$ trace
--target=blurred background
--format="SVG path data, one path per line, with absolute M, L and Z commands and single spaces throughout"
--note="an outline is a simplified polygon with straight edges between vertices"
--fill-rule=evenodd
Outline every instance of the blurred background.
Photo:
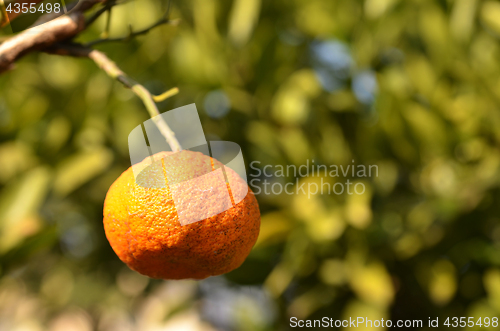
M 131 130 L 149 118 L 146 110 L 138 98 L 95 66 L 91 60 L 32 53 L 17 63 L 16 68 L 0 77 L 0 330 L 19 330 L 287 330 L 292 316 L 302 319 L 363 317 L 394 320 L 456 317 L 499 317 L 500 311 L 500 2 L 476 0 L 275 0 L 193 0 L 171 2 L 170 18 L 181 20 L 178 26 L 164 25 L 125 43 L 105 43 L 94 46 L 112 58 L 125 72 L 156 94 L 177 86 L 181 93 L 159 104 L 160 112 L 196 102 L 207 139 L 234 141 L 242 147 L 249 174 L 253 160 L 265 165 L 301 165 L 312 159 L 316 164 L 337 165 L 361 164 L 378 166 L 380 175 L 362 179 L 367 189 L 363 195 L 258 195 L 263 220 L 259 240 L 245 264 L 229 274 L 200 281 L 164 281 L 148 279 L 128 269 L 113 252 L 103 233 L 102 212 L 105 193 L 116 178 L 130 166 L 127 138 Z M 129 23 L 135 30 L 148 26 L 160 16 L 167 3 L 157 0 L 129 1 L 113 9 L 110 36 L 127 36 Z M 76 40 L 86 43 L 99 37 L 106 23 L 103 16 Z M 320 182 L 320 177 L 299 178 L 299 182 Z M 289 177 L 268 180 L 296 181 Z

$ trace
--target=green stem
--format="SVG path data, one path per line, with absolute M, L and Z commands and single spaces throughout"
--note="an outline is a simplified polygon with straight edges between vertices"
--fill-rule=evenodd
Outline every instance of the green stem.
M 146 88 L 127 76 L 120 68 L 103 53 L 97 50 L 93 50 L 88 53 L 88 57 L 94 61 L 108 76 L 119 81 L 125 86 L 131 89 L 142 101 L 160 132 L 165 138 L 173 152 L 181 151 L 182 149 L 174 133 L 160 115 L 159 111 L 154 100 L 154 98 Z

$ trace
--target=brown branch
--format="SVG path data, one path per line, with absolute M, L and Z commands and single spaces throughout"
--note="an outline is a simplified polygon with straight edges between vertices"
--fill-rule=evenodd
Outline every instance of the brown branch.
M 174 88 L 158 96 L 154 96 L 143 86 L 130 78 L 112 61 L 102 52 L 77 44 L 73 44 L 68 41 L 82 31 L 98 17 L 115 5 L 115 1 L 112 0 L 94 14 L 89 20 L 85 21 L 84 12 L 100 2 L 107 2 L 107 0 L 82 0 L 66 15 L 58 17 L 44 15 L 36 23 L 45 23 L 40 26 L 31 28 L 7 40 L 0 45 L 0 74 L 12 67 L 14 62 L 30 51 L 40 50 L 53 54 L 86 57 L 93 60 L 106 74 L 120 82 L 126 87 L 131 89 L 142 101 L 154 122 L 174 152 L 181 151 L 182 149 L 173 132 L 161 116 L 156 104 L 178 93 L 178 89 Z M 128 38 L 144 34 L 156 27 L 168 23 L 175 23 L 167 18 L 168 9 L 161 19 L 148 28 L 135 32 L 131 32 Z M 106 39 L 94 41 L 95 44 L 104 41 L 119 41 L 123 38 L 116 38 L 116 40 Z
M 62 41 L 72 38 L 86 28 L 85 22 L 84 11 L 105 0 L 82 0 L 76 6 L 73 11 L 66 15 L 59 17 L 40 26 L 28 29 L 11 38 L 0 44 L 0 73 L 10 69 L 16 60 L 20 59 L 24 55 L 32 51 L 43 49 Z

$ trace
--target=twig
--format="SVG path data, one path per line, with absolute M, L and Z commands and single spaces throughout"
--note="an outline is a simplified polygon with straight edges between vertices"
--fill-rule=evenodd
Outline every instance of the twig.
M 112 61 L 103 53 L 96 50 L 89 51 L 88 57 L 92 60 L 111 77 L 119 81 L 126 86 L 131 88 L 131 89 L 143 102 L 151 117 L 162 134 L 174 152 L 181 151 L 182 149 L 174 133 L 160 115 L 160 114 L 153 97 L 149 91 L 143 86 L 131 79 Z
M 131 89 L 142 101 L 154 122 L 174 152 L 181 151 L 181 147 L 173 132 L 161 116 L 155 102 L 160 102 L 178 93 L 178 89 L 174 88 L 158 96 L 152 95 L 146 88 L 127 76 L 121 69 L 102 52 L 80 45 L 67 42 L 82 31 L 103 13 L 110 10 L 116 3 L 116 1 L 98 0 L 82 0 L 77 4 L 71 7 L 71 12 L 67 15 L 58 17 L 43 15 L 37 23 L 46 22 L 43 26 L 26 30 L 0 44 L 0 73 L 10 69 L 15 61 L 31 51 L 39 50 L 49 53 L 90 58 L 109 76 Z M 168 9 L 161 19 L 147 28 L 136 32 L 132 31 L 127 37 L 110 39 L 102 39 L 86 44 L 91 45 L 107 41 L 123 41 L 144 34 L 156 27 L 167 23 L 175 24 L 179 21 L 170 21 L 167 17 Z M 85 21 L 84 12 L 98 3 L 107 2 L 105 6 L 97 11 L 91 18 Z
M 167 18 L 169 16 L 170 12 L 171 4 L 171 0 L 169 0 L 167 4 L 167 8 L 163 16 L 163 18 Z
M 175 134 L 161 116 L 151 94 L 146 88 L 141 85 L 136 83 L 132 88 L 132 90 L 143 102 L 153 120 L 161 133 L 165 138 L 170 147 L 171 147 L 173 152 L 177 152 L 182 150 L 182 149 L 178 141 L 175 137 Z M 96 62 L 97 63 L 96 59 L 92 59 Z
M 107 11 L 107 13 L 105 29 L 101 35 L 104 38 L 109 38 L 110 28 L 111 24 L 112 8 L 111 6 Z
M 162 94 L 157 96 L 153 96 L 153 100 L 156 102 L 161 102 L 179 93 L 179 89 L 176 87 L 167 91 Z
M 150 26 L 144 29 L 137 31 L 132 31 L 126 36 L 114 38 L 103 38 L 88 42 L 83 46 L 90 47 L 101 43 L 108 42 L 118 42 L 129 41 L 130 39 L 141 35 L 146 34 L 151 30 L 157 27 L 165 24 L 176 25 L 180 22 L 181 19 L 171 20 L 163 16 L 162 18 Z
M 40 17 L 33 25 L 37 25 L 47 22 L 42 26 L 37 26 L 36 29 L 29 29 L 4 41 L 0 41 L 0 74 L 12 68 L 13 64 L 24 55 L 32 51 L 43 50 L 63 41 L 72 39 L 92 23 L 101 15 L 115 5 L 122 3 L 122 1 L 94 0 L 81 0 L 78 2 L 69 4 L 68 7 L 69 14 L 63 16 L 59 13 L 55 14 L 47 14 Z M 167 17 L 169 13 L 170 5 L 170 0 L 167 9 L 160 19 L 149 27 L 135 32 L 131 30 L 127 36 L 115 38 L 104 38 L 92 41 L 84 45 L 87 47 L 106 42 L 114 42 L 127 41 L 134 37 L 142 35 L 159 26 L 166 24 L 177 25 L 181 20 L 171 20 Z M 104 3 L 105 5 L 94 13 L 91 17 L 85 20 L 83 13 L 90 8 L 99 3 Z
M 151 117 L 171 148 L 173 152 L 181 151 L 182 149 L 174 133 L 160 115 L 160 113 L 156 105 L 155 100 L 162 101 L 169 97 L 179 93 L 177 88 L 172 89 L 159 96 L 154 96 L 144 87 L 129 77 L 111 60 L 103 53 L 97 50 L 93 50 L 78 44 L 60 44 L 44 51 L 54 54 L 75 56 L 80 57 L 87 57 L 91 59 L 110 77 L 120 82 L 126 87 L 131 89 L 142 101 Z
M 98 19 L 103 13 L 108 12 L 109 12 L 112 7 L 119 4 L 117 1 L 107 1 L 105 5 L 90 16 L 86 21 L 86 26 L 88 26 L 90 25 Z

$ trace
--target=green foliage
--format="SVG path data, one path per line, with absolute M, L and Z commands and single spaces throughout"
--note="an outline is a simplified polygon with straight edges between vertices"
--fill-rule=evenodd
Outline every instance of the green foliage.
M 236 142 L 242 146 L 247 165 L 256 160 L 263 165 L 304 165 L 309 159 L 324 165 L 378 165 L 379 175 L 362 179 L 367 191 L 363 195 L 274 194 L 258 196 L 262 214 L 262 232 L 255 249 L 241 268 L 225 276 L 230 285 L 213 284 L 213 290 L 243 292 L 244 285 L 262 287 L 275 313 L 261 320 L 259 307 L 248 297 L 231 312 L 230 322 L 215 324 L 222 329 L 274 330 L 287 328 L 290 316 L 308 318 L 361 316 L 397 320 L 500 315 L 500 47 L 500 4 L 495 1 L 463 0 L 364 0 L 221 1 L 195 0 L 173 3 L 170 16 L 182 20 L 177 27 L 165 25 L 126 43 L 104 43 L 96 46 L 116 62 L 121 69 L 157 95 L 176 85 L 181 93 L 159 104 L 160 112 L 196 102 L 207 137 Z M 188 321 L 201 329 L 199 303 L 210 302 L 212 282 L 199 292 L 195 282 L 164 282 L 147 280 L 126 269 L 108 245 L 101 225 L 103 199 L 111 183 L 130 165 L 127 142 L 128 133 L 147 118 L 147 112 L 136 96 L 108 77 L 89 60 L 33 53 L 17 63 L 16 69 L 0 76 L 0 299 L 0 321 L 34 328 L 47 325 L 80 324 L 106 330 L 119 326 L 142 329 Z M 113 9 L 110 37 L 127 35 L 129 23 L 137 30 L 157 20 L 163 6 L 158 0 L 130 1 Z M 204 103 L 207 93 L 221 90 L 230 100 L 231 111 L 221 118 L 210 117 Z M 104 16 L 77 39 L 84 42 L 97 39 L 106 23 Z M 321 183 L 321 177 L 300 178 L 299 183 Z M 295 184 L 294 177 L 283 179 Z

